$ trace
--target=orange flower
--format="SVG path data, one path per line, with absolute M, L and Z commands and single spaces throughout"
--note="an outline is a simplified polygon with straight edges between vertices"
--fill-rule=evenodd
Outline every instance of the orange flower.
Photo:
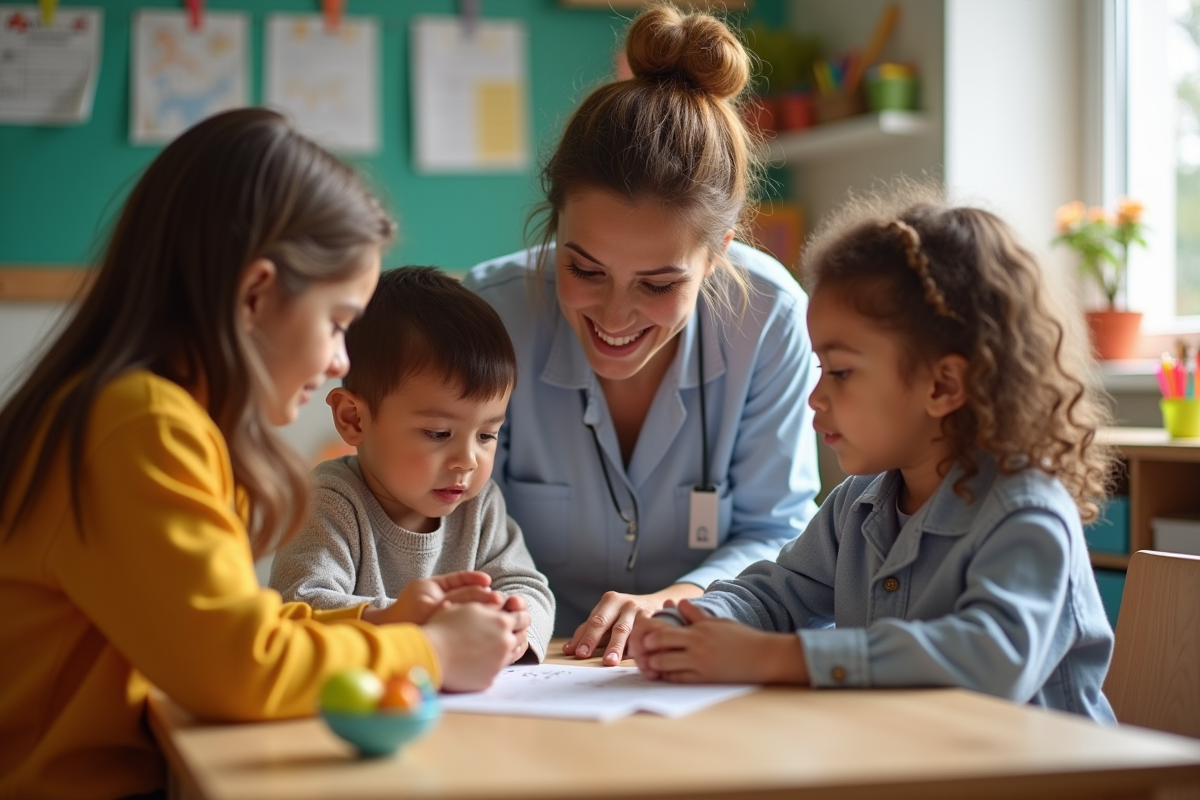
M 1077 224 L 1083 219 L 1085 211 L 1085 205 L 1080 201 L 1073 201 L 1058 208 L 1055 213 L 1055 219 L 1057 228 L 1060 233 L 1065 233 Z
M 1121 197 L 1118 202 L 1117 215 L 1117 225 L 1125 225 L 1140 222 L 1143 214 L 1144 208 L 1143 204 L 1137 201 L 1126 197 Z
M 1087 220 L 1090 222 L 1095 222 L 1107 220 L 1107 213 L 1104 208 L 1097 206 L 1087 209 Z

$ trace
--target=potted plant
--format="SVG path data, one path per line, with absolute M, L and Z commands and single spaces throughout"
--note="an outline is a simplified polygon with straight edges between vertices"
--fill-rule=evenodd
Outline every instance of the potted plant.
M 1057 235 L 1052 242 L 1065 245 L 1077 253 L 1082 274 L 1096 284 L 1108 302 L 1104 309 L 1089 311 L 1086 315 L 1094 349 L 1098 358 L 1107 359 L 1132 358 L 1136 353 L 1142 313 L 1117 309 L 1117 297 L 1124 286 L 1130 247 L 1135 243 L 1145 246 L 1142 203 L 1121 197 L 1114 215 L 1098 207 L 1086 208 L 1082 202 L 1074 201 L 1059 208 L 1056 213 Z

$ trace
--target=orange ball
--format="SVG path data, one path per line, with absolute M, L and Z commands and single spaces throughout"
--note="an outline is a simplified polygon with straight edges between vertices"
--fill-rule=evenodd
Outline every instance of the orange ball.
M 409 713 L 414 713 L 419 709 L 423 701 L 422 693 L 416 685 L 403 676 L 398 676 L 390 679 L 385 683 L 383 694 L 379 703 L 379 710 L 398 711 Z

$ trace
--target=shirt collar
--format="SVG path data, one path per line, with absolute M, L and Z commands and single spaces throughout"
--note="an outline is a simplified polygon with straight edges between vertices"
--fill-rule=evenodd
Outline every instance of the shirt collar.
M 974 457 L 978 472 L 966 481 L 964 487 L 973 501 L 969 502 L 955 491 L 955 485 L 964 474 L 963 468 L 955 463 L 928 502 L 914 516 L 922 531 L 939 535 L 956 536 L 966 534 L 978 513 L 976 503 L 981 501 L 996 477 L 997 467 L 995 460 L 987 453 L 978 450 Z M 874 510 L 886 509 L 886 503 L 895 501 L 901 479 L 899 470 L 893 470 L 875 477 L 855 502 L 872 506 Z

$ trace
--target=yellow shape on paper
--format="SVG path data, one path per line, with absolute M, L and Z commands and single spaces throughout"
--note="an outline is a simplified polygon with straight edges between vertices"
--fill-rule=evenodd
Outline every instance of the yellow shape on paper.
M 520 156 L 523 131 L 523 120 L 520 113 L 521 108 L 518 83 L 512 82 L 481 81 L 476 84 L 476 143 L 479 156 L 482 160 L 506 161 Z
M 229 37 L 222 33 L 218 33 L 210 40 L 209 47 L 210 54 L 216 56 L 220 56 L 231 50 L 233 45 Z
M 293 29 L 293 36 L 296 41 L 302 42 L 307 40 L 309 35 L 309 28 L 307 20 L 302 18 L 296 20 Z

